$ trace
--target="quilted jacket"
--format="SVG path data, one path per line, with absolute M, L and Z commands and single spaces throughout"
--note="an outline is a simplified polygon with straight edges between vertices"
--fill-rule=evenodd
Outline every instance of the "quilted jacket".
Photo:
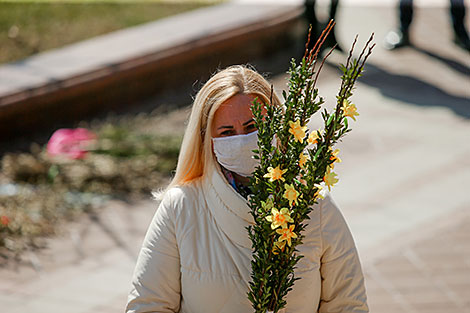
M 241 313 L 254 311 L 247 297 L 250 278 L 251 244 L 245 227 L 253 223 L 246 200 L 229 185 L 219 169 L 213 169 L 204 176 L 186 185 L 170 189 L 165 195 L 159 206 L 149 227 L 138 258 L 134 273 L 126 313 L 162 312 L 203 313 Z M 297 248 L 304 257 L 298 263 L 295 275 L 300 278 L 287 296 L 286 313 L 340 312 L 368 312 L 363 276 L 356 248 L 350 232 L 341 214 L 331 197 L 328 193 L 324 200 L 320 200 L 311 213 L 303 243 Z

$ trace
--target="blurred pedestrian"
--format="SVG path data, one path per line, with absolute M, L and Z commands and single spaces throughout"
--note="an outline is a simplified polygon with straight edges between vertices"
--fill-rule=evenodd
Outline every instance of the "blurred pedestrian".
M 392 50 L 402 47 L 411 45 L 410 36 L 410 27 L 413 17 L 413 0 L 400 0 L 399 7 L 399 11 L 400 27 L 396 30 L 390 31 L 386 36 L 384 42 L 385 49 Z M 470 52 L 470 39 L 464 23 L 466 11 L 464 0 L 450 0 L 450 12 L 452 20 L 454 33 L 454 42 L 463 49 Z
M 316 14 L 315 9 L 316 0 L 305 0 L 304 4 L 305 10 L 305 17 L 308 23 L 312 27 L 311 34 L 311 38 L 308 49 L 312 49 L 315 44 L 318 37 L 320 36 L 321 32 L 325 27 L 327 23 L 320 23 L 317 18 Z M 322 45 L 322 49 L 323 49 L 337 45 L 336 50 L 343 52 L 343 50 L 337 42 L 334 28 L 333 30 L 326 39 L 324 44 Z M 329 17 L 328 21 L 335 18 L 339 0 L 331 0 L 330 4 Z

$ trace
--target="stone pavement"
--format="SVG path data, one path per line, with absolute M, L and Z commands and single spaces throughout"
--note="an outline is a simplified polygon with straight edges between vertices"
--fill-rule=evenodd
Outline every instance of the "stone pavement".
M 355 238 L 363 264 L 371 312 L 470 312 L 470 197 L 467 191 L 470 186 L 470 147 L 468 139 L 470 134 L 470 55 L 452 45 L 448 11 L 444 9 L 417 9 L 412 34 L 416 47 L 390 52 L 379 47 L 382 39 L 393 24 L 396 12 L 372 7 L 353 7 L 342 11 L 338 17 L 338 35 L 340 43 L 346 46 L 357 32 L 364 42 L 368 33 L 374 31 L 379 45 L 373 54 L 353 98 L 358 105 L 360 115 L 357 123 L 352 124 L 353 130 L 339 146 L 344 162 L 338 169 L 341 184 L 332 192 L 342 209 Z M 320 90 L 334 94 L 338 88 L 328 78 L 319 85 Z M 338 74 L 329 67 L 323 77 L 331 77 Z M 332 61 L 341 61 L 341 56 L 333 55 Z
M 364 263 L 365 276 L 371 312 L 394 312 L 461 313 L 470 311 L 470 231 L 470 213 L 467 206 L 456 211 L 444 221 L 435 221 L 426 226 L 433 229 L 428 233 L 418 240 L 412 240 L 417 234 L 411 234 L 407 237 L 402 236 L 398 237 L 402 243 L 400 247 L 389 252 L 373 262 Z M 419 225 L 413 232 L 422 232 L 423 225 Z
M 427 313 L 470 312 L 470 154 L 469 136 L 470 132 L 470 56 L 451 44 L 448 12 L 445 8 L 418 9 L 413 26 L 413 38 L 417 47 L 394 52 L 384 51 L 380 45 L 386 31 L 394 25 L 396 12 L 390 7 L 341 7 L 338 18 L 337 36 L 343 47 L 349 46 L 355 33 L 360 33 L 362 43 L 372 30 L 376 33 L 377 46 L 353 97 L 360 114 L 356 123 L 352 123 L 353 130 L 340 145 L 343 162 L 337 166 L 340 182 L 333 190 L 333 196 L 341 208 L 355 238 L 363 265 L 371 312 L 386 313 L 396 312 Z M 69 313 L 102 312 L 123 312 L 137 251 L 156 205 L 151 200 L 135 204 L 112 203 L 100 214 L 72 224 L 64 232 L 62 237 L 49 241 L 49 248 L 39 253 L 31 253 L 15 268 L 0 269 L 0 305 L 8 312 L 20 313 L 65 312 Z M 344 61 L 345 55 L 334 53 L 324 69 L 319 87 L 330 106 L 339 85 L 335 63 Z M 278 91 L 285 87 L 285 75 L 271 77 Z M 188 114 L 187 108 L 170 113 L 179 116 Z M 314 129 L 319 120 L 313 120 L 310 127 Z

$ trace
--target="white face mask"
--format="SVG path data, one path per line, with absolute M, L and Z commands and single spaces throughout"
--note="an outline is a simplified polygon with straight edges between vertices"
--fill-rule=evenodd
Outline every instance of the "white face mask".
M 257 131 L 244 135 L 238 135 L 225 137 L 213 138 L 212 139 L 215 156 L 220 164 L 227 169 L 240 175 L 245 177 L 250 176 L 255 169 L 258 164 L 259 166 L 259 160 L 253 158 L 254 153 L 251 151 L 258 148 L 257 143 L 258 138 L 257 137 L 258 131 Z

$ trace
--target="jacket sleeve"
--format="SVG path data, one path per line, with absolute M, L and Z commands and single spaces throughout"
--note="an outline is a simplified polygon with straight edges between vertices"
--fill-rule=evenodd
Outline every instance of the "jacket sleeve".
M 149 227 L 139 254 L 132 281 L 132 288 L 129 295 L 126 311 L 127 313 L 162 312 L 178 312 L 180 307 L 180 261 L 175 232 L 175 208 L 171 200 L 171 190 L 166 193 L 155 214 Z
M 321 208 L 321 226 L 322 246 L 321 266 L 320 270 L 322 278 L 321 299 L 318 313 L 347 312 L 368 312 L 367 299 L 363 275 L 358 255 L 353 238 L 345 221 L 337 206 L 328 194 L 323 201 Z

